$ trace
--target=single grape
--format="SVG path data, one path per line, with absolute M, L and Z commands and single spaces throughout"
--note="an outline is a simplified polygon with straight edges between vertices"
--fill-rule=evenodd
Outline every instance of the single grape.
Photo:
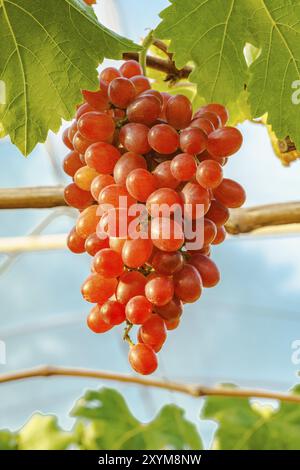
M 63 164 L 63 169 L 66 174 L 72 177 L 74 177 L 75 174 L 83 165 L 81 161 L 79 153 L 75 151 L 70 151 L 64 159 Z
M 139 168 L 146 169 L 147 165 L 145 158 L 142 156 L 133 152 L 125 152 L 121 157 L 116 163 L 114 169 L 114 179 L 117 184 L 125 185 L 127 177 L 131 171 Z
M 160 188 L 151 193 L 146 202 L 146 207 L 149 214 L 153 217 L 157 217 L 163 213 L 163 217 L 169 217 L 173 214 L 182 209 L 182 199 L 179 193 L 174 190 L 170 188 Z
M 193 120 L 197 119 L 200 117 L 201 117 L 210 121 L 214 127 L 216 129 L 217 129 L 222 126 L 222 122 L 220 117 L 215 113 L 214 112 L 206 111 L 201 108 L 195 113 L 194 117 L 193 115 Z
M 130 122 L 143 123 L 141 124 L 149 125 L 153 124 L 158 118 L 160 114 L 161 110 L 161 104 L 159 100 L 154 96 L 148 95 L 144 95 L 137 98 L 128 106 L 127 111 L 127 117 Z
M 136 91 L 137 96 L 147 90 L 149 90 L 151 89 L 151 85 L 148 79 L 143 75 L 136 75 L 130 79 L 134 86 Z
M 243 140 L 242 135 L 239 130 L 233 127 L 224 127 L 213 132 L 208 136 L 207 149 L 209 153 L 219 157 L 227 157 L 232 155 L 236 153 L 240 148 L 242 144 Z
M 122 251 L 122 256 L 123 262 L 127 267 L 132 268 L 138 268 L 144 265 L 149 259 L 151 255 L 153 247 L 153 242 L 149 239 L 136 238 L 138 239 L 127 240 L 124 245 Z
M 206 217 L 204 219 L 204 224 L 203 228 L 204 232 L 204 246 L 210 245 L 213 241 L 215 238 L 217 234 L 217 227 L 215 223 Z
M 137 75 L 143 75 L 143 70 L 141 66 L 138 61 L 132 60 L 126 60 L 121 66 L 119 70 L 122 76 L 128 79 L 133 77 Z
M 187 263 L 183 268 L 183 269 L 174 275 L 174 286 L 175 296 L 181 300 L 186 303 L 193 303 L 200 298 L 202 291 L 202 281 L 199 273 L 195 267 Z
M 192 219 L 196 219 L 199 213 L 197 213 L 197 205 L 203 212 L 199 215 L 201 216 L 206 214 L 209 208 L 210 204 L 210 197 L 208 191 L 197 183 L 187 183 L 184 187 L 182 191 L 183 199 L 185 206 L 185 215 L 191 217 Z
M 140 97 L 149 96 L 156 97 L 159 101 L 161 105 L 162 106 L 163 106 L 164 100 L 162 95 L 163 94 L 158 91 L 153 89 L 150 89 L 143 92 L 138 96 Z
M 76 208 L 80 210 L 84 209 L 85 208 L 93 203 L 93 198 L 90 192 L 89 191 L 85 191 L 77 187 L 76 183 L 71 183 L 71 184 L 65 187 L 64 193 L 64 197 L 65 201 L 68 205 Z
M 189 99 L 185 96 L 180 94 L 171 97 L 168 101 L 166 107 L 166 116 L 168 124 L 169 124 L 176 129 L 182 129 L 186 128 L 190 124 L 192 117 L 192 105 Z
M 156 370 L 158 365 L 157 358 L 155 353 L 151 347 L 142 343 L 137 344 L 132 346 L 131 345 L 128 358 L 131 366 L 136 372 L 143 375 L 147 375 L 151 374 Z
M 124 304 L 127 304 L 129 300 L 133 297 L 140 295 L 145 295 L 145 287 L 147 280 L 144 275 L 137 271 L 128 271 L 123 274 L 120 278 L 116 292 L 116 296 L 118 301 Z
M 195 119 L 191 122 L 190 127 L 193 127 L 201 129 L 203 131 L 208 135 L 215 130 L 215 128 L 212 122 L 208 119 L 201 117 Z
M 202 153 L 206 149 L 207 143 L 207 136 L 204 131 L 199 128 L 195 127 L 189 127 L 185 129 L 180 133 L 180 147 L 183 152 L 195 155 Z
M 103 303 L 109 299 L 115 292 L 118 283 L 117 279 L 113 278 L 103 278 L 100 274 L 92 273 L 86 280 L 82 286 L 82 289 L 81 289 L 83 297 L 86 301 L 93 303 Z
M 230 215 L 229 211 L 227 207 L 217 200 L 212 200 L 211 203 L 209 210 L 206 215 L 207 218 L 214 222 L 217 227 L 219 227 L 225 225 L 228 220 L 230 216 Z
M 162 217 L 157 217 L 151 220 L 151 238 L 153 243 L 158 249 L 162 251 L 171 252 L 176 251 L 181 248 L 184 242 L 184 236 L 181 225 L 177 222 L 171 219 Z
M 111 330 L 112 326 L 105 323 L 100 313 L 100 309 L 99 305 L 95 305 L 91 310 L 87 318 L 87 324 L 91 331 L 98 334 L 100 333 L 104 333 L 110 330 Z
M 156 184 L 156 180 L 152 173 L 151 173 L 145 169 L 139 168 L 131 171 L 128 175 L 126 179 L 126 186 L 129 193 L 132 197 L 141 202 L 145 202 L 150 195 L 155 191 L 157 187 Z
M 167 304 L 163 306 L 157 307 L 156 305 L 155 310 L 155 311 L 164 321 L 168 321 L 180 318 L 182 314 L 183 310 L 183 304 L 181 300 L 175 297 L 173 297 L 171 301 Z
M 166 331 L 165 324 L 162 318 L 156 314 L 154 314 L 140 327 L 140 335 L 142 340 L 144 344 L 149 346 L 154 349 L 155 352 L 158 352 L 161 348 L 165 341 L 167 336 Z
M 169 331 L 175 330 L 180 324 L 180 317 L 170 320 L 165 320 L 166 329 Z
M 74 177 L 74 181 L 77 186 L 81 189 L 85 190 L 86 191 L 90 191 L 93 180 L 98 176 L 98 172 L 94 169 L 87 166 L 82 166 L 84 167 L 79 168 L 75 174 Z
M 104 206 L 107 205 L 117 208 L 121 205 L 121 197 L 128 207 L 129 207 L 136 202 L 133 198 L 128 192 L 124 186 L 117 184 L 113 184 L 103 188 L 99 195 L 98 199 L 99 205 L 103 204 Z
M 105 92 L 107 92 L 110 84 L 112 80 L 121 76 L 121 74 L 116 68 L 112 67 L 107 67 L 101 72 L 99 77 L 101 89 Z
M 91 234 L 86 238 L 85 243 L 85 250 L 89 255 L 94 256 L 101 250 L 105 248 L 109 248 L 109 237 L 104 234 L 102 238 L 99 238 L 96 232 Z
M 184 264 L 184 259 L 183 255 L 180 251 L 170 252 L 166 252 L 157 250 L 151 260 L 151 265 L 157 273 L 169 276 L 172 275 L 181 270 Z
M 150 152 L 151 148 L 148 142 L 148 138 L 149 128 L 143 124 L 137 123 L 129 123 L 122 127 L 119 135 L 120 143 L 129 151 L 134 152 L 140 154 L 144 154 Z
M 171 166 L 172 162 L 168 160 L 162 162 L 157 166 L 153 172 L 154 177 L 155 176 L 158 189 L 159 188 L 167 188 L 176 189 L 180 183 L 180 181 L 174 177 L 171 170 Z
M 102 112 L 108 109 L 109 107 L 109 101 L 106 92 L 102 90 L 94 91 L 82 90 L 82 94 L 85 100 L 93 109 L 94 110 Z M 78 117 L 77 115 L 77 119 L 79 119 Z
M 177 150 L 179 145 L 179 138 L 178 134 L 174 128 L 167 124 L 160 124 L 153 126 L 149 132 L 148 136 L 148 140 L 150 145 L 152 149 L 159 153 L 164 154 L 171 154 Z
M 181 153 L 174 157 L 172 160 L 170 168 L 174 178 L 180 181 L 188 181 L 192 179 L 196 174 L 197 166 L 196 161 L 194 156 L 188 153 Z
M 127 240 L 127 238 L 114 237 L 110 236 L 109 239 L 109 247 L 121 255 L 122 255 L 122 253 L 123 247 Z
M 216 199 L 225 206 L 229 208 L 236 208 L 241 207 L 244 203 L 246 199 L 246 194 L 242 186 L 238 183 L 231 179 L 224 178 L 222 182 L 213 192 Z
M 136 90 L 134 85 L 131 80 L 123 77 L 114 78 L 110 83 L 108 90 L 108 95 L 111 103 L 120 108 L 126 108 L 134 99 L 136 95 Z
M 100 218 L 97 214 L 97 209 L 99 208 L 95 205 L 92 205 L 83 210 L 80 214 L 77 220 L 76 225 L 76 230 L 79 236 L 80 236 L 84 239 L 85 239 L 90 235 L 96 231 Z
M 69 129 L 67 129 L 69 128 L 65 129 L 62 135 L 62 139 L 65 146 L 67 146 L 70 150 L 74 150 L 74 147 L 72 141 L 69 140 L 68 133 Z
M 223 126 L 225 126 L 227 121 L 228 121 L 229 117 L 228 111 L 223 105 L 215 103 L 211 103 L 211 104 L 206 105 L 199 109 L 204 112 L 211 112 L 217 114 L 217 115 L 220 119 Z
M 114 146 L 105 142 L 98 142 L 91 145 L 86 151 L 85 156 L 85 160 L 88 166 L 95 169 L 98 173 L 105 174 L 109 174 L 113 173 L 114 168 L 119 159 L 121 155 L 118 149 Z
M 93 142 L 102 141 L 109 142 L 113 136 L 115 129 L 115 124 L 113 118 L 107 114 L 99 112 L 91 112 L 85 114 L 79 119 L 78 124 L 78 129 L 80 133 L 84 138 Z
M 93 266 L 95 271 L 102 276 L 108 278 L 113 278 L 121 276 L 124 270 L 124 264 L 122 258 L 119 253 L 116 252 L 110 248 L 106 248 L 99 251 L 95 256 L 93 260 Z
M 85 252 L 85 239 L 79 236 L 76 231 L 76 227 L 73 227 L 69 234 L 67 238 L 67 245 L 70 251 L 76 254 L 80 254 Z
M 189 264 L 195 267 L 199 273 L 201 277 L 202 281 L 204 287 L 209 288 L 213 287 L 219 283 L 220 277 L 220 273 L 215 263 L 208 257 L 202 254 L 193 254 L 189 260 Z
M 91 141 L 83 137 L 79 131 L 77 131 L 73 139 L 73 144 L 74 148 L 80 155 L 84 155 L 87 149 L 92 143 Z
M 223 243 L 226 238 L 226 231 L 224 227 L 218 227 L 217 229 L 217 233 L 212 243 L 214 245 L 218 245 L 222 243 Z
M 201 162 L 197 169 L 196 178 L 198 183 L 203 187 L 207 189 L 213 189 L 219 186 L 223 179 L 223 172 L 222 168 L 220 164 L 213 160 L 206 160 Z
M 160 275 L 148 281 L 145 288 L 145 296 L 150 302 L 156 306 L 161 306 L 165 305 L 170 302 L 173 297 L 174 293 L 174 287 L 172 279 L 166 276 Z
M 82 115 L 86 114 L 86 113 L 95 111 L 95 109 L 87 103 L 83 103 L 77 110 L 76 115 L 76 121 L 78 121 Z
M 128 238 L 131 227 L 131 222 L 135 220 L 135 216 L 129 215 L 127 207 L 114 207 L 104 212 L 101 218 L 98 227 L 98 231 L 106 233 L 110 237 L 124 238 Z M 100 207 L 100 211 L 103 209 Z
M 120 324 L 124 322 L 126 318 L 125 313 L 125 306 L 119 302 L 118 301 L 108 300 L 100 307 L 100 314 L 102 317 L 103 321 L 107 324 L 111 326 L 115 326 Z
M 114 178 L 110 175 L 106 174 L 99 174 L 92 182 L 90 190 L 93 197 L 96 201 L 98 201 L 99 195 L 102 190 L 103 189 L 108 186 L 114 184 L 115 182 Z
M 139 295 L 141 296 L 136 296 L 130 299 L 126 306 L 126 317 L 129 322 L 133 324 L 140 325 L 144 324 L 148 320 L 152 314 L 152 305 L 146 297 Z

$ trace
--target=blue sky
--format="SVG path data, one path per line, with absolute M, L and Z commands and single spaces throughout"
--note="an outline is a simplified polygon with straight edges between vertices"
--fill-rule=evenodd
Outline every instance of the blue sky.
M 249 236 L 231 239 L 215 249 L 213 256 L 222 271 L 222 282 L 215 288 L 207 291 L 196 305 L 186 306 L 181 328 L 169 334 L 169 339 L 160 356 L 160 368 L 156 376 L 166 378 L 208 384 L 231 382 L 247 386 L 286 390 L 296 383 L 297 367 L 291 363 L 291 342 L 300 338 L 300 260 L 299 237 L 261 238 Z M 7 366 L 0 366 L 1 372 L 48 363 L 129 372 L 126 347 L 121 340 L 121 331 L 117 329 L 101 337 L 89 333 L 85 325 L 87 306 L 81 299 L 80 286 L 89 269 L 88 257 L 72 255 L 66 251 L 21 255 L 5 272 L 0 271 L 1 324 L 0 337 L 7 343 Z M 70 426 L 72 422 L 67 416 L 73 402 L 86 389 L 103 385 L 116 386 L 125 396 L 134 413 L 142 420 L 150 419 L 164 403 L 174 402 L 186 409 L 188 417 L 195 422 L 209 445 L 214 424 L 198 420 L 201 401 L 168 392 L 142 389 L 132 386 L 99 383 L 92 380 L 54 379 L 1 385 L 0 427 L 19 427 L 35 410 L 58 414 L 62 425 Z M 273 153 L 266 130 L 261 126 L 245 123 L 240 128 L 244 136 L 244 146 L 226 167 L 226 176 L 235 178 L 245 186 L 248 196 L 247 205 L 299 200 L 299 162 L 285 169 Z M 40 145 L 27 160 L 6 140 L 0 140 L 0 153 L 2 161 L 0 187 L 56 184 L 67 180 L 52 165 L 44 148 Z M 97 8 L 104 23 L 137 41 L 158 21 L 157 13 L 166 5 L 168 1 L 142 2 L 135 0 L 101 0 Z M 51 211 L 0 211 L 0 236 L 25 235 Z M 46 228 L 46 233 L 62 233 L 70 228 L 73 219 L 66 215 L 61 215 Z M 65 151 L 57 137 L 52 136 L 53 153 L 58 161 L 62 161 Z

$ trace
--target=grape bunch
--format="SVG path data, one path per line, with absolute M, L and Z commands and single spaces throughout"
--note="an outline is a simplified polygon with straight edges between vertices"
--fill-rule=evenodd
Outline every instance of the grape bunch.
M 227 126 L 228 112 L 224 106 L 214 103 L 203 106 L 194 113 L 189 99 L 182 95 L 172 95 L 154 90 L 138 62 L 129 59 L 120 68 L 108 67 L 101 72 L 99 90 L 94 92 L 83 90 L 83 103 L 78 106 L 75 119 L 63 135 L 63 141 L 70 150 L 63 163 L 64 172 L 74 180 L 65 189 L 65 202 L 79 211 L 78 219 L 68 238 L 67 245 L 74 254 L 86 252 L 92 257 L 91 272 L 81 288 L 85 300 L 94 304 L 87 318 L 88 327 L 95 333 L 104 333 L 123 323 L 125 328 L 124 338 L 129 344 L 129 361 L 133 369 L 140 374 L 152 374 L 158 366 L 157 355 L 167 338 L 167 332 L 178 327 L 185 303 L 193 303 L 199 299 L 203 289 L 215 286 L 220 278 L 219 270 L 211 258 L 211 246 L 222 243 L 226 235 L 224 226 L 229 217 L 229 208 L 238 208 L 245 202 L 245 190 L 236 182 L 223 176 L 223 169 L 229 157 L 238 151 L 242 144 L 242 136 L 238 129 Z M 188 208 L 186 216 L 194 227 L 200 219 L 203 243 L 195 249 L 190 248 L 182 225 L 176 218 L 172 207 Z M 147 213 L 146 237 L 133 237 L 121 231 L 121 226 L 130 224 L 133 219 L 129 209 L 138 203 Z M 154 209 L 156 205 L 163 205 L 170 209 L 169 216 L 157 215 Z M 112 230 L 109 223 L 112 212 L 117 220 Z M 131 329 L 138 326 L 135 343 L 131 337 Z M 143 222 L 138 218 L 138 228 L 142 233 Z M 120 204 L 121 198 L 126 200 L 127 208 Z M 196 207 L 202 207 L 201 218 Z

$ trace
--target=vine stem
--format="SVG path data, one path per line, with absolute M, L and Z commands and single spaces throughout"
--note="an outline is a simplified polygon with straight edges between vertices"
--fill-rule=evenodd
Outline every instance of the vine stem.
M 167 60 L 157 57 L 149 55 L 146 55 L 146 65 L 150 68 L 160 71 L 167 74 L 167 76 L 173 80 L 185 79 L 189 77 L 189 76 L 192 71 L 192 67 L 188 66 L 183 67 L 182 69 L 178 69 L 175 64 L 173 60 Z M 139 61 L 139 54 L 131 52 L 123 54 L 123 59 L 128 60 L 132 59 L 138 61 Z
M 133 376 L 105 371 L 101 371 L 85 369 L 53 366 L 43 366 L 35 368 L 28 369 L 0 375 L 0 384 L 35 378 L 59 376 L 64 377 L 90 378 L 140 385 L 142 386 L 168 390 L 188 395 L 192 397 L 198 397 L 217 396 L 237 398 L 259 398 L 277 400 L 300 404 L 300 396 L 294 394 L 290 394 L 278 392 L 273 392 L 265 390 L 245 389 L 222 387 L 210 387 L 201 385 L 180 383 L 179 382 L 165 381 L 157 379 L 150 379 L 137 376 Z
M 142 67 L 144 75 L 146 76 L 147 58 L 147 53 L 150 46 L 152 45 L 153 41 L 153 30 L 150 30 L 146 37 L 144 39 L 142 43 L 142 50 L 139 55 L 139 60 L 140 64 Z

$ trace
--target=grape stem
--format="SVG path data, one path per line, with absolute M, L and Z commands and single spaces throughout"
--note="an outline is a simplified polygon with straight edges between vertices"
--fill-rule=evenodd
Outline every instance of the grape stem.
M 147 58 L 147 53 L 150 46 L 152 45 L 153 41 L 153 30 L 150 30 L 146 37 L 144 39 L 142 43 L 142 50 L 139 55 L 139 60 L 140 64 L 142 67 L 144 75 L 146 76 Z
M 124 331 L 123 340 L 128 342 L 130 346 L 134 346 L 134 344 L 132 340 L 131 339 L 130 334 L 129 334 L 132 328 L 133 328 L 133 324 L 127 321 L 126 323 L 127 325 Z
M 138 376 L 133 376 L 105 371 L 53 366 L 40 366 L 40 367 L 13 372 L 0 375 L 0 384 L 29 379 L 33 378 L 59 376 L 66 377 L 91 378 L 119 382 L 134 384 L 149 387 L 168 390 L 175 392 L 181 393 L 198 398 L 210 396 L 219 396 L 237 398 L 257 398 L 277 400 L 300 404 L 300 396 L 295 394 L 289 393 L 273 392 L 265 390 L 222 387 L 211 387 L 200 385 L 181 383 L 156 379 L 145 378 Z
M 146 59 L 145 57 L 147 67 L 166 73 L 166 81 L 175 82 L 182 79 L 187 79 L 192 71 L 192 67 L 188 66 L 183 67 L 182 69 L 178 69 L 175 64 L 175 62 L 169 59 L 167 60 L 157 57 L 149 55 L 146 55 Z M 123 54 L 123 60 L 128 60 L 132 59 L 138 61 L 139 61 L 139 53 L 130 52 Z

